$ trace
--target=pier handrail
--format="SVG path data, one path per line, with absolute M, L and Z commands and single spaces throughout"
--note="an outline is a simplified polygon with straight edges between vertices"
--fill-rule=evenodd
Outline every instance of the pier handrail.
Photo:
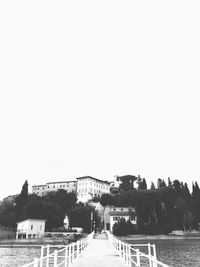
M 77 258 L 81 255 L 83 251 L 87 246 L 89 242 L 93 239 L 94 233 L 95 232 L 91 232 L 88 236 L 70 244 L 62 246 L 64 248 L 60 249 L 56 250 L 56 248 L 51 254 L 50 252 L 50 248 L 55 247 L 53 248 L 57 247 L 60 248 L 61 246 L 51 245 L 41 246 L 41 253 L 40 258 L 36 258 L 31 262 L 22 266 L 23 267 L 49 267 L 51 262 L 53 267 L 67 267 L 71 265 L 74 261 Z
M 148 266 L 151 267 L 169 267 L 169 265 L 163 263 L 158 260 L 157 259 L 156 252 L 156 248 L 154 244 L 153 245 L 149 243 L 147 244 L 129 244 L 120 240 L 116 238 L 109 231 L 105 231 L 108 237 L 109 242 L 113 245 L 117 252 L 119 256 L 128 267 L 136 266 L 137 267 L 142 267 L 141 259 L 144 258 L 148 259 Z M 148 254 L 146 254 L 135 248 L 133 247 L 147 247 L 148 249 Z

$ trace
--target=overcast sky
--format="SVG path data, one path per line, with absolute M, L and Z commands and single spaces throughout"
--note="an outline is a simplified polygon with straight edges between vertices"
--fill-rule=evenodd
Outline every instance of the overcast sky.
M 149 183 L 160 178 L 179 179 L 190 184 L 194 180 L 200 181 L 200 100 L 199 96 L 200 82 L 200 1 L 112 1 L 108 0 L 94 1 L 45 1 L 39 0 L 25 1 L 1 1 L 0 6 L 0 178 L 0 199 L 9 195 L 19 193 L 24 182 L 27 178 L 30 192 L 32 184 L 41 184 L 52 181 L 71 180 L 80 176 L 90 175 L 98 178 L 111 180 L 116 175 L 132 174 L 144 176 Z

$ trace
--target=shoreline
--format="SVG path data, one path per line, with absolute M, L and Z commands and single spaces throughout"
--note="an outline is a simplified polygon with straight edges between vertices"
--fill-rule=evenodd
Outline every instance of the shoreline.
M 199 239 L 200 241 L 200 236 L 175 236 L 159 235 L 130 235 L 126 236 L 118 236 L 116 237 L 123 241 L 125 240 L 129 241 L 130 239 L 131 241 L 138 240 L 195 240 L 193 239 L 197 240 Z

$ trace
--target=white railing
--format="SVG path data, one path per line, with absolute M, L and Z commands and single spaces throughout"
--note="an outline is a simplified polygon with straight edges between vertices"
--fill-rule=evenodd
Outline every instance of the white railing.
M 23 267 L 47 267 L 51 266 L 54 267 L 68 267 L 73 263 L 75 259 L 79 257 L 88 244 L 93 238 L 94 234 L 94 231 L 85 238 L 81 239 L 78 241 L 65 246 L 64 245 L 62 249 L 56 249 L 51 253 L 50 249 L 51 250 L 54 246 L 54 249 L 56 246 L 50 245 L 45 246 L 41 246 L 41 254 L 40 258 L 36 258 L 31 262 L 22 266 Z M 57 246 L 59 248 L 61 246 Z
M 135 266 L 138 267 L 146 266 L 153 267 L 169 267 L 169 266 L 157 260 L 156 252 L 156 248 L 155 245 L 151 245 L 150 243 L 146 244 L 130 244 L 123 242 L 120 240 L 114 237 L 110 232 L 106 231 L 108 238 L 109 242 L 114 246 L 118 253 L 118 254 L 125 264 L 126 266 L 131 267 Z M 146 254 L 142 252 L 137 248 L 135 247 L 140 247 L 146 248 L 147 252 L 147 254 Z

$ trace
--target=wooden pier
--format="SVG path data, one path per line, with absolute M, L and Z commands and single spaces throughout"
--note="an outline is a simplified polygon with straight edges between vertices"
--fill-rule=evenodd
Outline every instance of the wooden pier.
M 27 264 L 23 265 L 23 267 L 121 267 L 125 266 L 130 267 L 169 267 L 169 266 L 157 260 L 156 254 L 156 250 L 155 245 L 147 244 L 138 244 L 134 245 L 123 242 L 116 238 L 111 234 L 106 231 L 102 234 L 94 235 L 94 233 L 89 234 L 87 237 L 78 241 L 65 246 L 55 249 L 52 253 L 52 246 L 47 245 L 41 247 L 41 258 L 36 258 L 31 262 Z M 138 249 L 140 248 L 144 249 L 141 251 Z M 146 254 L 144 251 L 145 248 Z

